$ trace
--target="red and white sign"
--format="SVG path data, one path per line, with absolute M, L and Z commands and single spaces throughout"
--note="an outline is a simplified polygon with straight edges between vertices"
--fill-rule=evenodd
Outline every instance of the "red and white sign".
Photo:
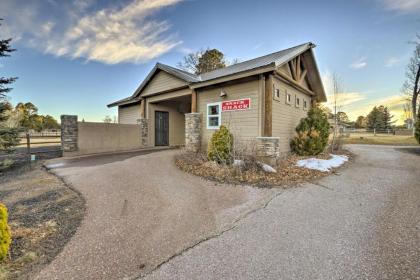
M 251 109 L 250 108 L 250 98 L 246 98 L 246 99 L 233 100 L 227 101 L 223 101 L 222 104 L 222 112 L 230 111 L 245 110 Z

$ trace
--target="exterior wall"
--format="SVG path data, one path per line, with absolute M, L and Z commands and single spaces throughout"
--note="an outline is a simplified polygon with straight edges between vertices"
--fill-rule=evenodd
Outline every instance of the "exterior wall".
M 260 122 L 261 118 L 259 94 L 259 89 L 260 85 L 258 80 L 254 80 L 226 86 L 209 89 L 201 89 L 197 90 L 197 110 L 201 115 L 201 119 L 202 139 L 201 144 L 203 149 L 207 149 L 208 141 L 215 130 L 213 129 L 207 129 L 207 104 L 212 103 L 239 99 L 250 98 L 251 100 L 250 109 L 242 111 L 222 112 L 221 117 L 221 123 L 229 128 L 237 141 L 245 143 L 254 142 L 256 137 L 260 135 Z M 227 97 L 221 99 L 220 94 L 222 89 L 227 93 Z
M 274 79 L 275 88 L 280 88 L 280 98 L 276 98 L 274 90 L 272 113 L 272 137 L 280 137 L 279 149 L 282 154 L 289 152 L 290 148 L 289 144 L 291 139 L 295 136 L 295 129 L 301 118 L 306 117 L 307 113 L 311 106 L 311 97 L 303 93 L 283 82 L 276 79 Z M 289 105 L 286 101 L 286 91 L 291 94 L 291 101 Z M 296 108 L 295 101 L 296 97 L 300 97 L 300 106 Z M 305 99 L 308 105 L 305 111 L 302 104 Z
M 149 83 L 142 91 L 141 95 L 143 96 L 147 96 L 156 93 L 181 87 L 186 85 L 186 82 L 183 81 L 163 71 L 160 71 L 151 79 Z
M 182 89 L 176 90 L 169 92 L 153 96 L 147 98 L 147 101 L 152 103 L 155 102 L 168 100 L 178 98 L 184 96 L 192 95 L 191 94 L 191 89 L 187 88 L 186 89 Z
M 78 155 L 108 152 L 124 151 L 138 149 L 143 147 L 141 143 L 140 125 L 124 124 L 102 123 L 80 122 L 78 124 L 78 151 L 70 155 Z
M 179 104 L 175 102 L 167 101 L 168 102 L 152 103 L 147 103 L 147 114 L 149 121 L 149 145 L 154 146 L 155 144 L 155 111 L 165 111 L 169 113 L 169 146 L 173 146 L 184 145 L 185 141 L 185 112 L 180 112 L 179 108 Z
M 119 106 L 118 109 L 118 123 L 123 124 L 137 124 L 137 121 L 140 117 L 140 104 L 134 104 L 136 105 L 124 106 Z

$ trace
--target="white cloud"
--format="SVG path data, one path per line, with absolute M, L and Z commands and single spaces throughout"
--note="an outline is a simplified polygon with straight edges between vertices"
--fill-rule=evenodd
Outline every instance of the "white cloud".
M 11 0 L 5 0 L 9 11 L 16 12 L 26 9 L 28 15 L 26 19 L 16 20 L 11 20 L 12 27 L 8 30 L 16 36 L 24 36 L 26 44 L 53 55 L 97 61 L 109 64 L 114 64 L 123 62 L 142 63 L 166 53 L 182 42 L 170 33 L 170 24 L 166 21 L 153 18 L 154 14 L 164 8 L 177 4 L 183 0 L 134 0 L 124 6 L 113 6 L 94 11 L 87 12 L 92 6 L 93 0 L 79 0 L 72 2 L 71 7 L 63 7 L 64 5 L 56 5 L 54 0 L 49 1 L 52 8 L 66 10 L 60 19 L 44 19 L 41 23 L 42 6 L 40 2 L 19 9 Z
M 44 36 L 45 36 L 49 35 L 52 30 L 54 27 L 55 23 L 50 21 L 48 21 L 44 23 L 41 27 L 41 31 L 42 31 Z
M 409 61 L 408 60 L 408 56 L 406 55 L 398 57 L 389 57 L 385 62 L 384 66 L 388 68 L 395 67 L 393 66 L 398 66 L 404 63 L 405 60 Z
M 363 58 L 360 58 L 350 64 L 350 67 L 354 69 L 361 69 L 367 66 L 366 58 L 362 57 Z
M 399 63 L 400 61 L 401 60 L 394 57 L 390 57 L 385 63 L 385 67 L 392 67 Z
M 418 13 L 420 10 L 420 0 L 379 0 L 385 7 L 386 9 L 404 13 Z
M 336 98 L 337 106 L 341 107 L 343 109 L 342 107 L 346 108 L 345 107 L 353 104 L 362 100 L 366 99 L 366 97 L 363 93 L 355 92 L 341 92 L 337 93 Z M 328 94 L 327 99 L 328 100 L 326 105 L 331 108 L 333 108 L 335 102 L 333 101 L 335 100 L 333 95 L 329 95 Z
M 364 93 L 356 92 L 344 92 L 342 88 L 338 88 L 339 92 L 336 95 L 336 103 L 340 110 L 345 110 L 349 106 L 355 103 L 366 99 L 366 95 Z M 325 105 L 331 109 L 333 109 L 335 101 L 334 95 L 333 84 L 333 74 L 328 71 L 321 73 L 322 80 L 327 97 L 327 102 Z M 337 77 L 339 85 L 341 80 Z
M 378 106 L 383 105 L 389 108 L 390 111 L 394 116 L 393 120 L 396 120 L 399 124 L 403 123 L 406 116 L 404 112 L 403 107 L 407 102 L 407 97 L 402 95 L 393 95 L 385 97 L 378 99 L 371 99 L 367 102 L 361 102 L 361 104 L 355 104 L 346 112 L 350 119 L 354 120 L 361 115 L 365 116 L 371 111 L 374 106 Z

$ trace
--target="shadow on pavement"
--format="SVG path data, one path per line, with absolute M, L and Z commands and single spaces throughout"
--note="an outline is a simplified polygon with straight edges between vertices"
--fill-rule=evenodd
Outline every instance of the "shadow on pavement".
M 396 151 L 407 153 L 418 155 L 420 156 L 420 147 L 405 147 L 403 148 L 395 148 Z

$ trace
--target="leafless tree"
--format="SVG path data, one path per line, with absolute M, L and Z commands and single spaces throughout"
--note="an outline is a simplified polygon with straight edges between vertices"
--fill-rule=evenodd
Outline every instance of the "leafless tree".
M 103 120 L 104 123 L 112 123 L 112 118 L 111 117 L 107 115 L 106 117 L 105 115 L 105 118 Z
M 338 129 L 339 117 L 338 113 L 341 109 L 341 105 L 339 103 L 339 97 L 341 90 L 342 92 L 341 84 L 339 78 L 336 74 L 333 74 L 332 82 L 333 84 L 333 90 L 332 94 L 333 100 L 333 107 L 334 123 L 333 134 L 331 150 L 334 151 L 337 143 L 338 133 Z
M 206 48 L 208 49 L 202 49 L 198 51 L 189 53 L 184 57 L 182 61 L 177 64 L 178 67 L 184 70 L 198 75 L 207 72 L 235 64 L 240 63 L 240 59 L 236 58 L 231 61 L 227 60 L 222 52 L 216 49 Z
M 412 117 L 415 123 L 417 116 L 418 96 L 420 92 L 420 35 L 417 35 L 416 41 L 411 43 L 415 44 L 415 49 L 407 67 L 406 72 L 406 80 L 403 86 L 403 91 L 410 97 L 411 102 Z

